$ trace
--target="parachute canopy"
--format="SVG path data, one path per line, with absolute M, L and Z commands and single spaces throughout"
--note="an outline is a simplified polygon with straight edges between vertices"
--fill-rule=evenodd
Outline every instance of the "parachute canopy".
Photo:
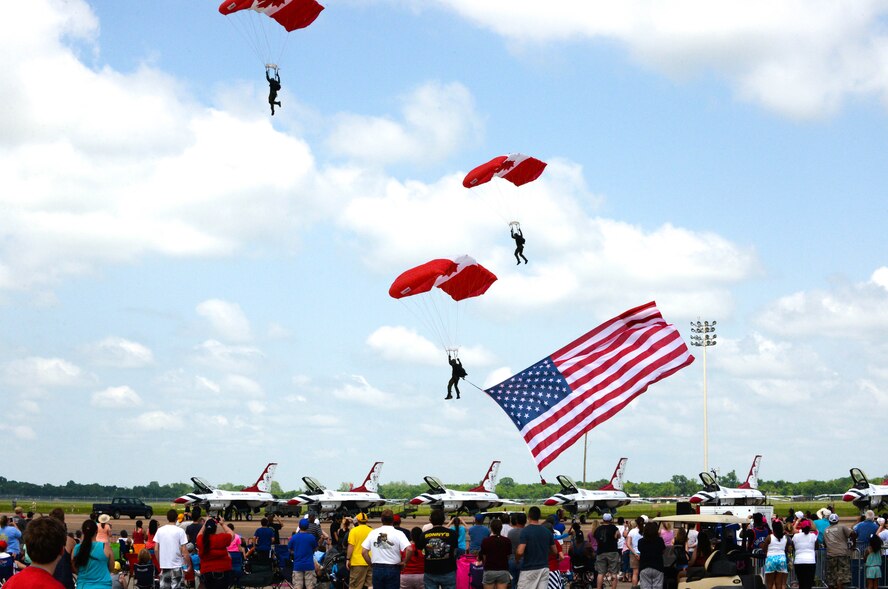
M 465 255 L 452 260 L 448 259 L 436 259 L 405 271 L 391 285 L 389 293 L 392 298 L 400 299 L 428 292 L 435 288 L 442 290 L 454 300 L 459 301 L 484 294 L 497 278 L 494 274 L 482 266 L 472 257 Z
M 227 15 L 244 10 L 251 10 L 265 15 L 275 20 L 289 32 L 309 26 L 325 8 L 314 0 L 226 0 L 219 7 L 219 13 Z
M 468 173 L 463 182 L 463 187 L 472 188 L 491 181 L 494 177 L 504 178 L 516 186 L 520 186 L 537 179 L 543 172 L 547 164 L 535 158 L 519 153 L 513 153 L 506 156 L 499 156 L 477 167 Z

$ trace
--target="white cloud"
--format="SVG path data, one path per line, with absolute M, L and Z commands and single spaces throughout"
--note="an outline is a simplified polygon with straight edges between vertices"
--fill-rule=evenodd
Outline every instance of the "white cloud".
M 20 425 L 14 425 L 10 427 L 11 435 L 11 440 L 32 440 L 37 438 L 36 434 L 30 426 Z
M 90 69 L 67 44 L 72 38 L 92 41 L 99 25 L 88 4 L 79 0 L 63 3 L 45 0 L 9 6 L 0 25 L 0 92 L 5 102 L 0 117 L 2 155 L 0 159 L 0 205 L 4 212 L 0 235 L 0 289 L 29 289 L 52 286 L 65 278 L 92 272 L 105 264 L 127 263 L 146 255 L 181 257 L 228 255 L 241 249 L 247 241 L 254 248 L 269 244 L 287 249 L 298 239 L 298 230 L 337 199 L 324 192 L 307 144 L 274 129 L 262 112 L 240 116 L 194 104 L 185 85 L 146 64 L 125 75 L 109 67 Z M 52 92 L 32 81 L 34 70 L 53 84 Z M 263 194 L 262 207 L 256 207 L 255 194 Z M 262 169 L 275 169 L 275 174 L 255 174 Z
M 266 332 L 268 337 L 272 339 L 285 339 L 290 338 L 292 334 L 290 330 L 283 326 L 277 323 L 269 323 Z
M 337 398 L 345 401 L 372 406 L 384 406 L 396 402 L 396 397 L 391 394 L 374 387 L 362 376 L 354 374 L 351 378 L 351 382 L 347 382 L 332 391 L 332 395 Z
M 264 398 L 265 394 L 260 383 L 247 377 L 240 375 L 227 375 L 224 380 L 223 388 L 227 391 L 242 397 Z
M 197 361 L 222 371 L 243 372 L 255 369 L 256 363 L 265 356 L 258 348 L 250 346 L 230 346 L 215 340 L 211 339 L 203 342 L 195 348 L 198 353 Z
M 782 297 L 767 307 L 757 318 L 757 323 L 764 329 L 785 336 L 828 336 L 852 339 L 874 339 L 881 342 L 888 328 L 888 279 L 888 268 L 882 267 L 873 272 L 868 281 L 855 284 L 839 284 L 828 290 L 815 290 L 796 293 Z
M 414 331 L 401 326 L 382 326 L 373 332 L 366 340 L 367 345 L 387 360 L 392 360 L 401 362 L 431 365 L 441 365 L 444 352 L 437 346 L 427 339 L 421 336 Z
M 342 426 L 342 421 L 337 415 L 321 414 L 314 414 L 312 415 L 308 415 L 304 417 L 304 423 L 321 428 L 332 428 Z
M 384 165 L 397 162 L 421 163 L 431 161 L 440 161 L 448 156 L 464 143 L 473 141 L 479 137 L 482 125 L 474 107 L 474 100 L 469 90 L 459 83 L 449 83 L 427 82 L 402 99 L 402 123 L 386 117 L 374 117 L 351 114 L 340 114 L 328 140 L 328 144 L 333 151 L 355 160 Z
M 739 3 L 731 0 L 687 0 L 657 4 L 642 0 L 611 2 L 600 0 L 558 0 L 548 3 L 544 12 L 535 3 L 516 3 L 505 0 L 437 0 L 473 22 L 489 28 L 530 50 L 533 44 L 582 38 L 624 46 L 640 63 L 678 79 L 714 71 L 730 82 L 740 97 L 792 117 L 815 117 L 833 113 L 846 101 L 865 94 L 888 100 L 888 39 L 881 24 L 888 13 L 888 6 L 877 0 L 861 0 L 852 6 L 827 0 L 753 0 Z
M 2 373 L 5 381 L 11 385 L 20 388 L 37 389 L 78 386 L 90 382 L 93 377 L 84 373 L 78 366 L 66 360 L 58 358 L 29 357 L 23 359 L 13 360 L 3 365 Z
M 502 382 L 515 374 L 515 373 L 510 367 L 506 366 L 507 367 L 501 367 L 494 370 L 489 373 L 483 382 L 482 388 L 487 389 Z
M 531 263 L 517 267 L 512 254 L 514 247 L 505 222 L 498 215 L 497 193 L 508 187 L 479 193 L 462 187 L 462 174 L 449 175 L 432 184 L 388 182 L 383 192 L 351 199 L 344 208 L 339 222 L 362 237 L 365 262 L 391 275 L 430 259 L 469 253 L 499 277 L 484 296 L 469 304 L 483 306 L 485 311 L 514 315 L 536 308 L 575 303 L 625 310 L 625 300 L 644 302 L 655 298 L 670 317 L 673 309 L 692 309 L 726 315 L 733 305 L 728 287 L 760 273 L 756 253 L 714 233 L 690 231 L 667 223 L 651 230 L 623 222 L 591 215 L 585 208 L 598 198 L 588 193 L 580 166 L 554 158 L 541 178 L 520 188 L 525 195 L 520 218 L 527 242 L 525 252 Z M 449 230 L 427 240 L 429 218 Z
M 176 431 L 184 429 L 185 423 L 181 415 L 176 413 L 157 410 L 144 413 L 131 420 L 130 423 L 133 428 L 144 432 L 165 431 Z
M 154 356 L 152 350 L 145 345 L 120 337 L 110 336 L 98 342 L 85 346 L 85 350 L 91 361 L 98 365 L 125 368 L 135 368 L 149 365 L 154 362 Z
M 109 387 L 101 391 L 94 392 L 91 398 L 91 403 L 94 407 L 103 408 L 121 408 L 141 405 L 142 401 L 141 397 L 130 386 L 123 386 Z
M 225 340 L 235 342 L 244 342 L 252 339 L 251 327 L 249 321 L 241 308 L 238 304 L 216 299 L 209 299 L 197 305 L 196 312 L 207 320 L 218 335 Z

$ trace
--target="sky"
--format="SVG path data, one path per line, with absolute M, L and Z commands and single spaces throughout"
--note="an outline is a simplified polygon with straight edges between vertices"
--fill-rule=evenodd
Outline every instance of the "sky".
M 852 466 L 881 475 L 886 434 L 878 415 L 888 410 L 888 235 L 884 230 L 888 176 L 888 1 L 781 0 L 644 2 L 485 0 L 331 0 L 312 26 L 285 36 L 268 27 L 273 53 L 255 52 L 248 14 L 221 16 L 213 1 L 34 0 L 7 5 L 0 27 L 0 379 L 6 478 L 36 482 L 167 483 L 200 476 L 214 482 L 250 482 L 273 460 L 283 489 L 294 489 L 309 475 L 331 486 L 360 481 L 375 460 L 385 461 L 380 481 L 420 482 L 424 474 L 459 483 L 480 480 L 491 460 L 502 460 L 500 474 L 525 483 L 539 480 L 532 458 L 507 416 L 478 389 L 464 382 L 461 400 L 444 401 L 450 371 L 440 341 L 410 306 L 388 297 L 388 287 L 402 271 L 434 258 L 471 255 L 500 278 L 484 296 L 440 311 L 460 323 L 452 334 L 472 383 L 483 389 L 526 367 L 612 316 L 652 300 L 689 342 L 689 321 L 717 320 L 718 345 L 707 350 L 709 466 L 745 474 L 754 454 L 763 454 L 760 478 L 792 480 L 844 477 Z M 658 384 L 588 436 L 587 479 L 607 478 L 622 455 L 629 481 L 658 481 L 703 470 L 703 363 L 699 361 Z M 517 189 L 492 184 L 466 191 L 461 178 L 481 162 L 515 151 L 549 162 L 541 179 Z M 271 59 L 280 65 L 282 107 L 271 118 L 262 66 Z M 582 443 L 561 455 L 542 475 L 583 476 Z M 529 264 L 514 265 L 507 221 L 521 220 Z

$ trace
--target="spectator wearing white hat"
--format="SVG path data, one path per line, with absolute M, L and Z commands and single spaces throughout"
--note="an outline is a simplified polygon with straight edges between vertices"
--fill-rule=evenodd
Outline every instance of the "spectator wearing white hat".
M 839 516 L 833 513 L 828 516 L 829 527 L 823 532 L 823 541 L 826 548 L 827 563 L 826 583 L 832 589 L 842 589 L 851 582 L 851 571 L 850 567 L 851 553 L 849 546 L 849 540 L 853 542 L 857 534 L 845 525 L 839 523 Z

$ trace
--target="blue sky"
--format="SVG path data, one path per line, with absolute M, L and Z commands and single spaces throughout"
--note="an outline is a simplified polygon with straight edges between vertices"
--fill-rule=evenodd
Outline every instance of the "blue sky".
M 549 3 L 453 0 L 345 0 L 331 3 L 311 27 L 291 34 L 281 60 L 283 109 L 269 117 L 261 61 L 212 2 L 35 1 L 9 8 L 0 30 L 0 300 L 0 370 L 6 449 L 17 457 L 3 476 L 37 482 L 94 481 L 123 484 L 180 481 L 196 474 L 217 482 L 251 480 L 268 461 L 279 461 L 278 481 L 293 489 L 306 474 L 332 485 L 359 479 L 376 459 L 386 461 L 381 480 L 419 481 L 427 473 L 455 483 L 479 479 L 492 459 L 503 460 L 501 475 L 535 481 L 534 463 L 504 413 L 467 384 L 460 403 L 442 401 L 450 369 L 431 332 L 386 291 L 400 271 L 432 258 L 471 254 L 501 278 L 484 297 L 466 306 L 458 335 L 471 381 L 484 386 L 520 370 L 616 313 L 653 299 L 686 338 L 689 319 L 717 318 L 720 344 L 709 353 L 710 465 L 744 472 L 753 455 L 763 453 L 762 479 L 841 477 L 853 465 L 880 475 L 886 470 L 876 451 L 886 440 L 876 415 L 888 407 L 886 233 L 886 9 L 878 2 L 860 2 L 852 12 L 829 3 L 686 1 L 671 6 L 562 0 Z M 607 477 L 619 456 L 629 456 L 628 479 L 661 480 L 677 473 L 693 476 L 702 469 L 702 362 L 652 387 L 649 392 L 589 435 L 589 478 Z M 526 152 L 550 163 L 543 178 L 522 188 L 520 209 L 531 264 L 516 269 L 496 190 L 466 192 L 459 183 L 469 169 L 498 154 Z M 581 475 L 582 448 L 577 445 L 543 473 Z

